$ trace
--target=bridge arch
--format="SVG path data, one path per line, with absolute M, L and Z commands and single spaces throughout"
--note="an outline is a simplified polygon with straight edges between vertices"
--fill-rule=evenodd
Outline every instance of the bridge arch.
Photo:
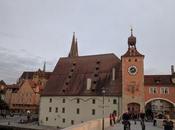
M 173 118 L 174 118 L 174 113 L 175 103 L 168 99 L 164 98 L 154 98 L 147 100 L 145 103 L 145 111 L 149 113 L 152 113 L 151 115 L 158 115 L 162 114 L 164 115 L 168 115 Z M 147 114 L 149 115 L 151 114 Z

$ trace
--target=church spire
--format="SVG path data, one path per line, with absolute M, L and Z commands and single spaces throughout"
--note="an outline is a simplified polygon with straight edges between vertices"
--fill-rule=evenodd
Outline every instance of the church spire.
M 43 72 L 47 71 L 46 70 L 46 62 L 44 62 L 43 68 Z
M 75 33 L 74 31 L 73 35 L 71 48 L 69 53 L 68 57 L 77 57 L 78 55 L 78 43 L 76 38 L 75 37 Z

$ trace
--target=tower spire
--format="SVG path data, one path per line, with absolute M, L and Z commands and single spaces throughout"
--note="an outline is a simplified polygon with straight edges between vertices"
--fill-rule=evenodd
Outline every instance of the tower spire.
M 133 36 L 133 29 L 131 25 L 131 36 Z
M 73 32 L 73 35 L 71 47 L 68 57 L 77 57 L 78 55 L 78 43 L 76 38 L 75 37 L 75 32 Z
M 46 61 L 44 61 L 43 70 L 44 73 L 46 70 Z

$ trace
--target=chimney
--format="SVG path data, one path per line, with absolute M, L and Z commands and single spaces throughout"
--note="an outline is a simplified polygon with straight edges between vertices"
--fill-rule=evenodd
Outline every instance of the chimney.
M 91 79 L 89 78 L 87 78 L 87 88 L 85 89 L 90 90 L 91 88 Z
M 174 74 L 174 65 L 171 65 L 171 74 Z
M 112 68 L 112 81 L 116 80 L 115 79 L 115 68 Z

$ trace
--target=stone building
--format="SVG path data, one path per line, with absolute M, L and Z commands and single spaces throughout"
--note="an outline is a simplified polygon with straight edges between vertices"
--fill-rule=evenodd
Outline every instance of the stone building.
M 6 93 L 5 98 L 6 103 L 9 104 L 10 110 L 14 112 L 25 112 L 28 110 L 29 110 L 34 113 L 38 113 L 39 103 L 40 99 L 40 95 L 43 90 L 48 79 L 51 73 L 49 72 L 42 71 L 39 69 L 38 71 L 34 72 L 23 72 L 23 73 L 19 79 L 20 80 L 15 84 L 9 85 L 8 84 Z
M 128 39 L 128 51 L 119 58 L 112 53 L 106 54 L 83 56 L 78 56 L 78 44 L 74 34 L 73 36 L 71 49 L 68 57 L 61 57 L 58 62 L 50 78 L 47 83 L 45 88 L 42 94 L 40 103 L 39 120 L 40 124 L 45 125 L 63 127 L 68 127 L 68 126 L 84 122 L 90 120 L 109 116 L 110 113 L 115 112 L 119 116 L 123 113 L 127 111 L 130 113 L 135 113 L 144 112 L 149 109 L 153 110 L 156 113 L 173 112 L 173 108 L 175 104 L 175 94 L 174 96 L 175 88 L 175 75 L 173 66 L 172 68 L 172 74 L 168 75 L 144 75 L 144 55 L 139 52 L 136 47 L 136 37 L 133 36 L 133 33 L 131 29 L 131 35 Z M 166 107 L 168 103 L 170 105 Z

